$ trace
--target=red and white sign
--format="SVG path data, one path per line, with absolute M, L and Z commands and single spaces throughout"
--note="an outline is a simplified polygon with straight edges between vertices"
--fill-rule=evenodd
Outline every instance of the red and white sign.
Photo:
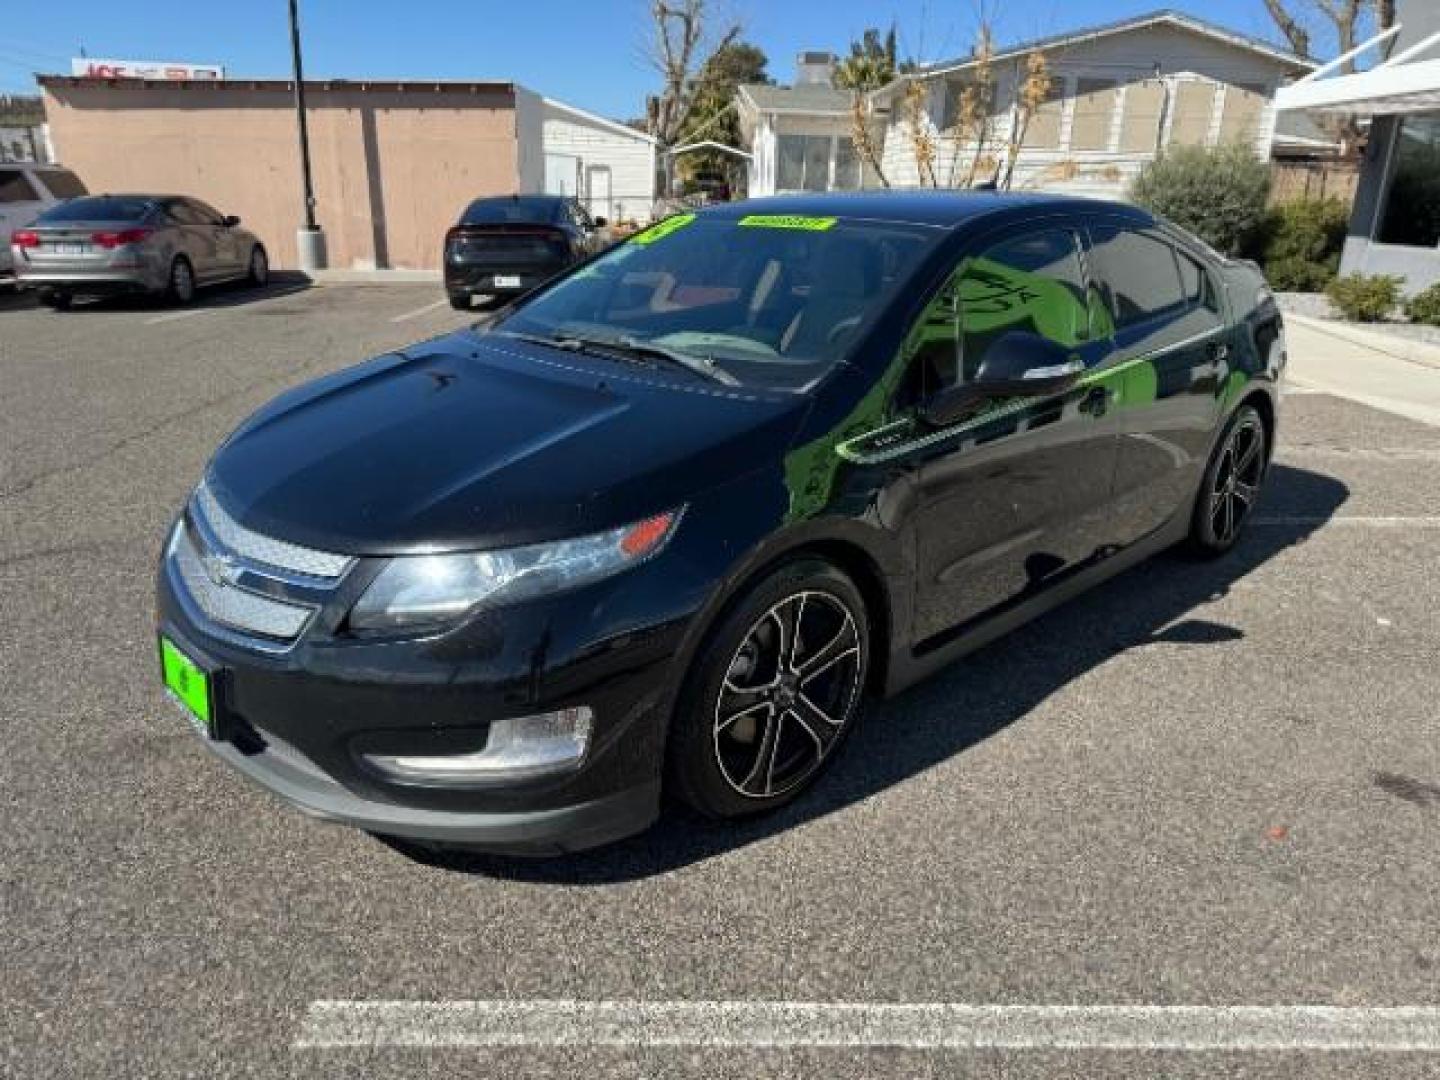
M 206 81 L 224 79 L 224 68 L 218 65 L 84 58 L 72 58 L 72 76 L 101 79 L 140 79 L 182 81 L 204 80 Z

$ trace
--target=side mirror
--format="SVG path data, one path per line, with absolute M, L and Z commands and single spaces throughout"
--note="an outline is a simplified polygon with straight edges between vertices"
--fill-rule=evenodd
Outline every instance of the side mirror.
M 241 218 L 236 215 L 228 215 L 224 217 L 222 222 L 225 227 L 230 228 L 237 226 L 241 223 Z
M 602 216 L 598 216 L 593 219 L 593 224 L 595 228 L 600 229 L 606 228 L 609 224 L 608 219 Z
M 1062 392 L 1072 386 L 1086 370 L 1083 360 L 1070 350 L 1048 338 L 1028 332 L 1012 331 L 993 342 L 985 352 L 973 381 L 943 390 L 921 406 L 920 415 L 926 423 L 938 427 L 956 423 L 987 401 L 1001 398 L 1046 396 Z

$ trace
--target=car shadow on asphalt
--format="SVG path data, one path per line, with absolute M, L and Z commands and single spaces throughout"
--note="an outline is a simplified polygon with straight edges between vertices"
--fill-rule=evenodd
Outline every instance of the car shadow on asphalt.
M 660 820 L 647 832 L 599 850 L 552 858 L 524 859 L 457 851 L 433 851 L 399 841 L 387 841 L 410 858 L 445 870 L 531 882 L 578 886 L 610 884 L 647 878 L 728 852 L 839 811 L 909 779 L 1004 730 L 1070 682 L 1128 650 L 1162 642 L 1199 648 L 1244 637 L 1242 629 L 1191 615 L 1199 607 L 1224 596 L 1233 584 L 1291 547 L 1304 543 L 1349 497 L 1347 485 L 1326 475 L 1279 464 L 1272 467 L 1258 516 L 1272 520 L 1247 531 L 1232 552 L 1215 561 L 1198 561 L 1179 553 L 1165 553 L 1106 582 L 890 700 L 873 704 L 825 774 L 799 800 L 774 814 L 739 822 L 713 822 L 677 805 L 666 805 Z
M 67 310 L 54 313 L 59 317 L 124 311 L 185 312 L 242 307 L 253 303 L 307 291 L 315 284 L 304 274 L 277 271 L 272 273 L 267 285 L 257 288 L 244 281 L 199 287 L 190 304 L 181 307 L 173 304 L 166 297 L 140 294 L 130 294 L 76 299 Z M 40 307 L 38 299 L 21 299 L 22 305 Z

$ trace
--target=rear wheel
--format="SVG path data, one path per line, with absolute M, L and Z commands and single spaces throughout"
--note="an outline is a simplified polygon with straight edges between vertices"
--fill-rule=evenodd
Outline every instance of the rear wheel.
M 677 708 L 668 756 L 671 791 L 696 809 L 713 817 L 734 818 L 774 809 L 794 799 L 829 763 L 858 715 L 868 662 L 869 628 L 863 599 L 852 581 L 834 566 L 814 558 L 788 563 L 753 586 L 715 630 L 698 654 Z
M 172 303 L 182 306 L 191 303 L 195 294 L 195 280 L 192 266 L 186 258 L 179 256 L 172 261 L 166 294 Z
M 58 311 L 68 310 L 73 302 L 73 294 L 63 290 L 46 290 L 39 293 L 39 300 L 44 305 Z
M 463 293 L 448 293 L 449 305 L 456 310 L 467 311 L 471 310 L 471 298 L 469 294 Z
M 252 250 L 249 262 L 247 278 L 250 285 L 257 288 L 263 287 L 268 283 L 269 277 L 268 257 L 263 247 L 256 245 Z
M 1193 514 L 1190 541 L 1191 549 L 1204 556 L 1219 556 L 1234 546 L 1259 497 L 1268 466 L 1267 437 L 1263 420 L 1254 406 L 1244 405 L 1237 411 L 1215 451 L 1207 468 Z

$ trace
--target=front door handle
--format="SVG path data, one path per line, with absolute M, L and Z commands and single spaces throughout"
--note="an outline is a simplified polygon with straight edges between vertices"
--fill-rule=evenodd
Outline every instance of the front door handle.
M 1098 418 L 1104 415 L 1108 411 L 1111 393 L 1105 386 L 1095 386 L 1086 393 L 1079 403 L 1079 408 L 1081 412 L 1090 414 Z

